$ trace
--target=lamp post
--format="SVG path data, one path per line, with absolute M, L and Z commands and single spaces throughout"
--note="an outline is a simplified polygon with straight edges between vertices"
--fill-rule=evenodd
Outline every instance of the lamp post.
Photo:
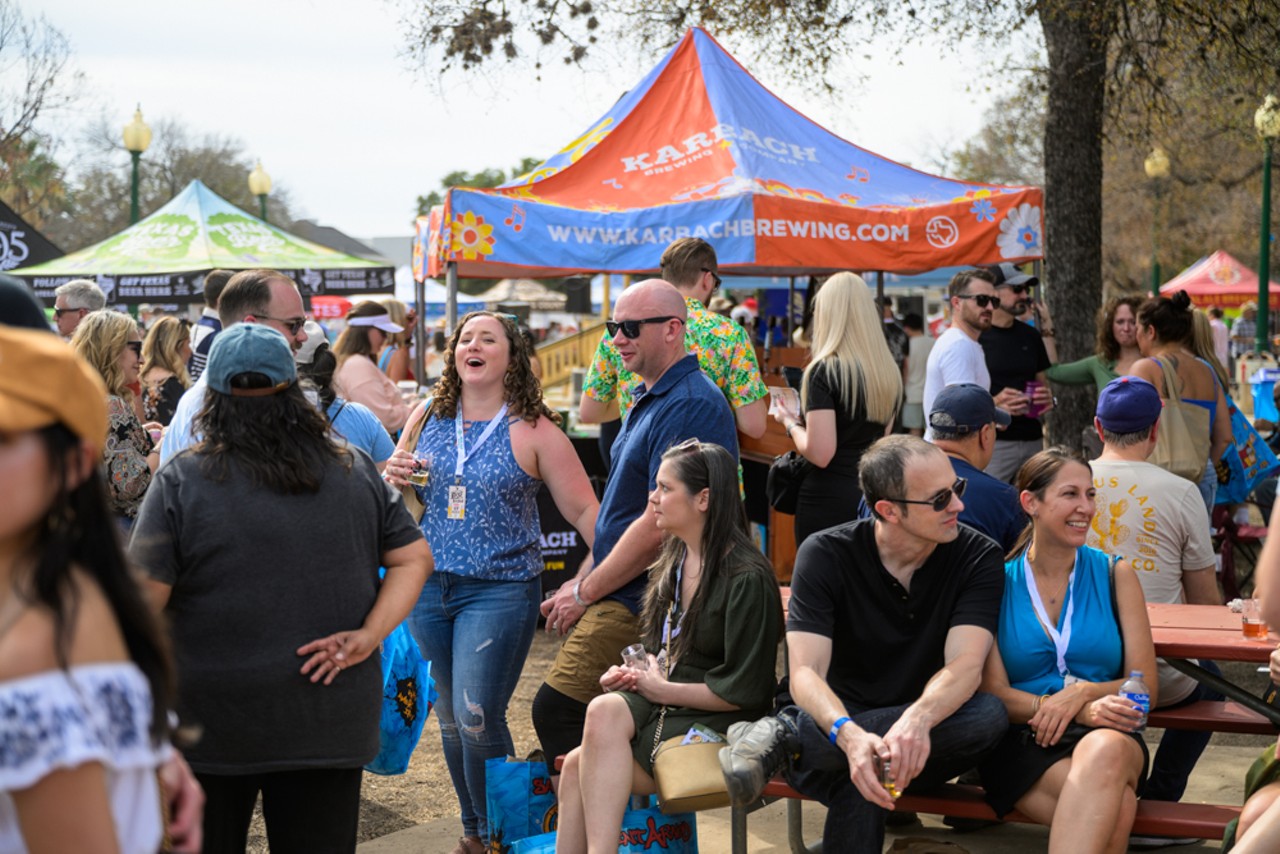
M 1255 114 L 1255 126 L 1263 142 L 1264 152 L 1258 280 L 1258 304 L 1259 308 L 1256 327 L 1256 352 L 1268 352 L 1270 308 L 1269 298 L 1270 262 L 1270 237 L 1271 167 L 1273 142 L 1280 133 L 1280 103 L 1274 95 L 1268 95 Z
M 1162 148 L 1156 146 L 1144 161 L 1144 171 L 1150 180 L 1154 197 L 1152 227 L 1151 294 L 1158 297 L 1161 279 L 1158 251 L 1159 222 L 1161 208 L 1160 204 L 1165 184 L 1170 172 L 1170 160 Z
M 130 225 L 135 224 L 139 218 L 139 166 L 141 154 L 147 149 L 151 140 L 151 129 L 143 120 L 139 104 L 132 121 L 123 128 L 123 139 L 125 147 L 130 153 L 132 161 Z
M 257 197 L 260 207 L 260 217 L 264 222 L 268 222 L 267 209 L 267 196 L 270 192 L 272 184 L 271 177 L 266 173 L 259 159 L 254 169 L 248 176 L 248 183 L 251 193 Z

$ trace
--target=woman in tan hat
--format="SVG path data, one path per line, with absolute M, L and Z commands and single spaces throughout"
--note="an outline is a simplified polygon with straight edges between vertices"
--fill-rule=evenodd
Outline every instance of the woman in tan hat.
M 103 453 L 111 508 L 126 529 L 131 526 L 160 459 L 158 443 L 152 440 L 163 427 L 157 422 L 140 423 L 133 406 L 133 393 L 128 386 L 138 382 L 143 342 L 136 323 L 128 314 L 105 310 L 88 314 L 76 329 L 71 342 L 77 353 L 95 368 L 106 384 L 108 416 L 110 425 Z
M 0 326 L 0 565 L 0 708 L 5 714 L 0 746 L 0 851 L 157 851 L 165 831 L 157 769 L 171 752 L 166 743 L 166 715 L 172 684 L 169 657 L 160 630 L 125 562 L 107 503 L 98 464 L 108 429 L 105 386 L 95 371 L 54 334 Z M 175 850 L 200 850 L 198 804 L 194 823 L 178 831 Z

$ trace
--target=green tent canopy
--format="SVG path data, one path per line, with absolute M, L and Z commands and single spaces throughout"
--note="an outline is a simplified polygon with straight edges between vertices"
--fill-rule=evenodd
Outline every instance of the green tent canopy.
M 45 263 L 8 271 L 30 283 L 37 297 L 52 303 L 54 288 L 74 278 L 95 279 L 112 304 L 201 302 L 203 276 L 212 269 L 275 269 L 294 279 L 306 297 L 324 294 L 353 295 L 394 291 L 394 266 L 344 253 L 290 234 L 242 211 L 195 180 L 160 210 L 105 241 Z

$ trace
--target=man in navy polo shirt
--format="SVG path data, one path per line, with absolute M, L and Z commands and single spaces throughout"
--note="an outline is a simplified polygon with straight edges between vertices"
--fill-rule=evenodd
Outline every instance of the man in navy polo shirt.
M 684 350 L 686 307 L 682 295 L 667 282 L 654 278 L 629 287 L 619 299 L 608 330 L 626 368 L 641 378 L 632 407 L 613 446 L 609 478 L 597 519 L 592 559 L 572 582 L 567 582 L 542 607 L 549 631 L 570 632 L 533 703 L 532 719 L 547 758 L 563 755 L 580 744 L 587 703 L 601 692 L 598 679 L 610 665 L 621 663 L 621 650 L 639 640 L 638 615 L 646 584 L 645 569 L 657 556 L 663 537 L 647 504 L 664 451 L 688 438 L 718 444 L 738 456 L 735 417 L 723 394 L 699 368 L 697 357 Z
M 946 387 L 936 398 L 928 419 L 935 443 L 949 458 L 955 475 L 968 481 L 959 520 L 994 539 L 1007 555 L 1028 522 L 1014 487 L 983 472 L 995 452 L 998 429 L 1009 426 L 1011 415 L 996 406 L 988 390 L 975 384 L 963 383 Z

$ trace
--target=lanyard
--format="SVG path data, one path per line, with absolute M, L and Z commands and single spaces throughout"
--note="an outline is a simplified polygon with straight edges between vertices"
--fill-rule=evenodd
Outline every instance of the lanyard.
M 455 432 L 457 451 L 455 470 L 455 483 L 461 483 L 465 463 L 484 443 L 492 434 L 504 418 L 508 409 L 508 405 L 504 403 L 500 410 L 487 425 L 469 452 L 465 448 L 463 429 L 463 414 L 461 402 L 459 400 L 457 413 L 455 419 Z
M 677 565 L 673 598 L 668 610 L 664 623 L 662 639 L 662 647 L 663 657 L 667 666 L 666 670 L 668 676 L 670 672 L 671 657 L 670 644 L 680 633 L 682 624 L 685 614 L 681 611 L 680 618 L 672 626 L 672 618 L 680 603 L 682 584 L 682 568 L 687 555 L 687 549 Z
M 1023 559 L 1025 580 L 1029 595 L 1037 615 L 1043 624 L 1055 647 L 1058 672 L 1064 677 L 1069 675 L 1065 659 L 1071 636 L 1071 626 L 1074 609 L 1073 590 L 1075 562 L 1068 579 L 1065 617 L 1063 630 L 1060 634 L 1049 619 L 1037 587 L 1027 553 L 1024 552 Z

